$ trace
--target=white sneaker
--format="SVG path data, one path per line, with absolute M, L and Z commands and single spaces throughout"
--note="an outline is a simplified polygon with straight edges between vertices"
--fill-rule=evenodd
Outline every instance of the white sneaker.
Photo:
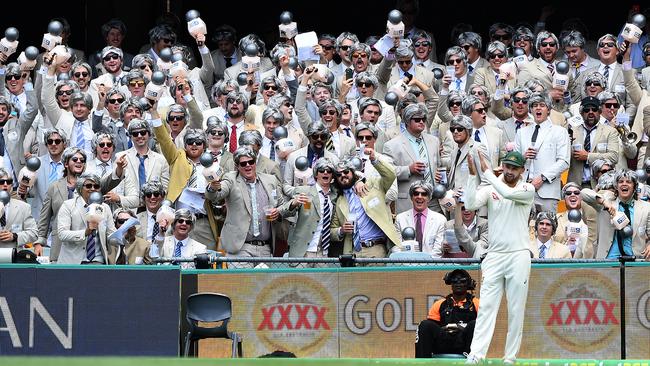
M 477 365 L 483 363 L 484 359 L 484 358 L 475 355 L 469 354 L 466 355 L 467 358 L 465 364 L 472 365 Z
M 516 359 L 512 358 L 504 358 L 503 360 L 503 364 L 506 365 L 515 365 L 516 361 Z

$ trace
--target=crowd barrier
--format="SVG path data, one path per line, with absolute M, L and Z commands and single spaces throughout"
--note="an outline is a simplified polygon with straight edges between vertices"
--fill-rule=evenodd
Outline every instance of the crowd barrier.
M 183 304 L 188 294 L 206 291 L 227 294 L 233 301 L 233 315 L 229 328 L 244 335 L 244 356 L 254 357 L 280 349 L 293 352 L 300 357 L 371 358 L 413 358 L 416 327 L 434 301 L 450 292 L 443 280 L 444 273 L 456 268 L 467 269 L 480 286 L 480 265 L 469 260 L 459 265 L 435 261 L 415 263 L 387 263 L 384 259 L 374 261 L 380 266 L 342 267 L 333 260 L 329 268 L 295 268 L 295 264 L 284 262 L 284 268 L 211 270 L 179 270 L 177 266 L 128 266 L 124 267 L 8 265 L 0 267 L 0 355 L 178 355 L 180 339 L 185 322 Z M 591 260 L 580 263 L 534 263 L 531 274 L 521 358 L 612 359 L 650 359 L 650 262 L 599 262 Z M 499 357 L 503 354 L 507 316 L 504 299 L 488 357 Z M 222 340 L 201 340 L 197 354 L 202 357 L 229 357 L 229 343 Z M 279 259 L 266 258 L 255 262 L 274 263 Z

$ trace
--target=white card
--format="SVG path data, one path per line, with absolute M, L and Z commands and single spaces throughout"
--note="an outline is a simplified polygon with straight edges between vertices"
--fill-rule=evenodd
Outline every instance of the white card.
M 310 60 L 319 61 L 321 57 L 314 52 L 314 46 L 318 45 L 318 38 L 315 32 L 311 31 L 306 33 L 301 33 L 295 36 L 295 40 L 298 51 L 298 61 Z

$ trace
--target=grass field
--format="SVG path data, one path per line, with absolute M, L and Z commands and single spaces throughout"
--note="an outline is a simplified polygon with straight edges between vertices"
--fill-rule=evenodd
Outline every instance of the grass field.
M 200 359 L 128 357 L 1 357 L 0 365 L 5 366 L 105 366 L 170 366 L 174 365 L 203 366 L 224 366 L 228 365 L 245 366 L 279 366 L 290 365 L 323 366 L 389 366 L 396 365 L 400 366 L 421 365 L 463 365 L 465 360 L 460 359 L 281 359 L 277 358 L 257 359 Z M 535 360 L 531 359 L 522 359 L 517 362 L 518 365 L 529 366 L 650 366 L 650 360 L 628 360 L 622 361 L 618 360 L 558 359 Z M 493 365 L 502 365 L 501 359 L 489 359 L 486 364 Z

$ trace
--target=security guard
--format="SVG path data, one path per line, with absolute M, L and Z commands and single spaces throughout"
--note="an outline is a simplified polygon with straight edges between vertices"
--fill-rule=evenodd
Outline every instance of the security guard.
M 452 289 L 452 293 L 446 297 L 436 301 L 429 311 L 427 319 L 422 321 L 418 327 L 415 346 L 415 358 L 431 358 L 433 354 L 461 354 L 465 352 L 469 352 L 480 301 L 469 292 L 475 289 L 476 283 L 468 272 L 462 269 L 456 269 L 446 274 L 444 278 L 445 284 L 450 285 Z

